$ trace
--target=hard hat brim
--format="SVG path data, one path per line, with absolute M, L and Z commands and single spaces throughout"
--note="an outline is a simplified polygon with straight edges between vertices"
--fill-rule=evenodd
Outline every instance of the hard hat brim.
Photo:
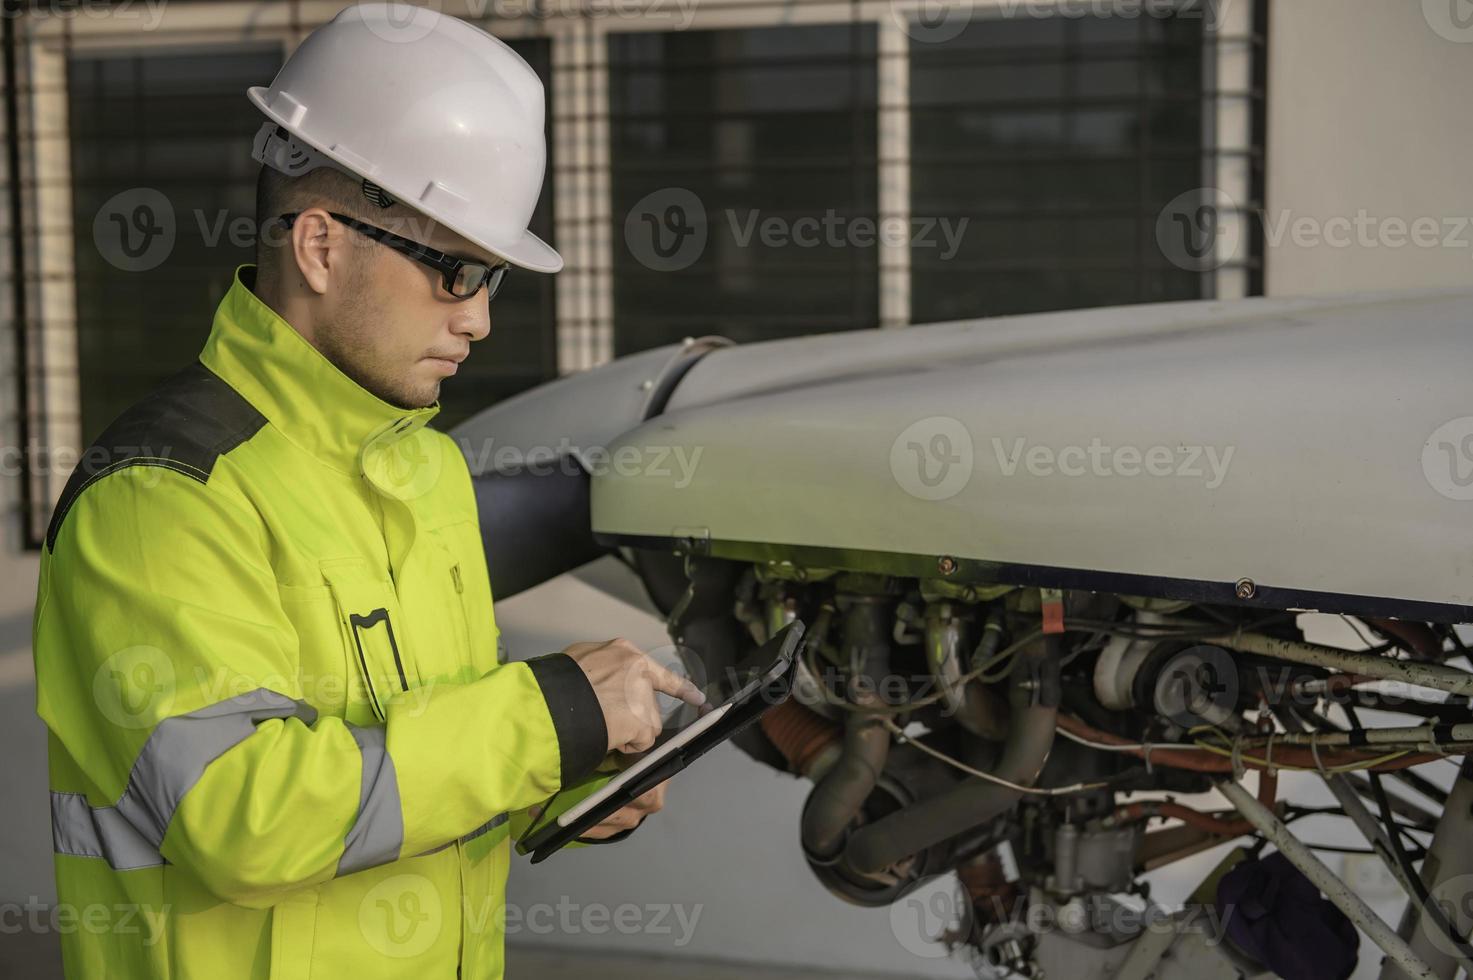
M 365 173 L 352 161 L 316 140 L 268 105 L 266 98 L 269 89 L 265 86 L 252 86 L 247 91 L 248 98 L 266 118 L 288 130 L 294 136 L 345 170 L 380 186 L 399 202 L 433 219 L 478 246 L 520 268 L 543 273 L 556 273 L 564 267 L 563 259 L 555 249 L 529 230 L 523 231 L 518 239 L 510 242 L 493 240 L 485 229 L 478 228 L 464 217 L 421 205 L 416 202 L 416 197 L 422 189 L 399 186 L 392 175 Z

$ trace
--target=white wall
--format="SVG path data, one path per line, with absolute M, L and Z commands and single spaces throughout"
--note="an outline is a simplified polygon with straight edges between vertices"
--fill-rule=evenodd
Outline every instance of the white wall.
M 45 902 L 55 901 L 51 870 L 44 725 L 36 718 L 30 647 L 30 627 L 38 563 L 37 555 L 24 551 L 20 509 L 21 481 L 19 474 L 19 401 L 16 382 L 18 362 L 12 298 L 14 284 L 9 237 L 10 222 L 7 216 L 0 225 L 0 745 L 4 745 L 0 774 L 4 802 L 0 816 L 0 901 L 24 901 L 34 896 Z M 0 153 L 0 193 L 8 193 L 7 157 Z M 4 132 L 4 114 L 0 112 L 0 132 Z
M 1271 0 L 1266 201 L 1269 223 L 1266 288 L 1271 296 L 1404 287 L 1465 285 L 1473 280 L 1473 169 L 1473 120 L 1468 99 L 1473 90 L 1473 26 L 1458 31 L 1448 13 L 1455 6 L 1467 9 L 1466 0 Z M 1398 221 L 1408 226 L 1424 218 L 1425 238 L 1439 240 L 1435 245 L 1395 244 Z M 1272 244 L 1273 229 L 1286 215 L 1289 219 L 1279 244 Z M 1294 242 L 1292 221 L 1305 218 L 1306 234 Z M 1361 214 L 1367 230 L 1362 236 L 1353 224 Z M 1440 242 L 1451 233 L 1457 241 L 1449 245 Z

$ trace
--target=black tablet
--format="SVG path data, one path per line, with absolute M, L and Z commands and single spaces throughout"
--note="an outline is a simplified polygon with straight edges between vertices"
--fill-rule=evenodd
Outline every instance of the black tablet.
M 613 778 L 605 786 L 518 841 L 516 845 L 519 854 L 532 853 L 531 864 L 539 862 L 688 765 L 710 749 L 746 728 L 767 710 L 785 701 L 791 692 L 794 667 L 801 653 L 805 625 L 796 619 L 774 634 L 754 655 L 754 661 L 768 665 L 724 703 L 688 725 Z

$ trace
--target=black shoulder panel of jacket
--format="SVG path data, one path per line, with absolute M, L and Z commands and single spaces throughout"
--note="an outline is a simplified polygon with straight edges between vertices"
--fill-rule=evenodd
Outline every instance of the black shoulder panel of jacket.
M 54 552 L 57 538 L 68 511 L 89 485 L 107 474 L 132 466 L 153 466 L 173 470 L 205 484 L 217 459 L 255 435 L 267 419 L 241 395 L 201 363 L 196 362 L 159 385 L 115 419 L 83 455 L 63 491 L 48 528 L 46 547 Z

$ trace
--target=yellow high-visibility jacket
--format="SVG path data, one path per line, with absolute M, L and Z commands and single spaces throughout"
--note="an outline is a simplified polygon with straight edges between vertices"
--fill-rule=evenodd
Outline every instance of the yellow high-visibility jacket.
M 254 268 L 243 265 L 219 307 L 200 359 L 121 415 L 85 454 L 59 501 L 44 544 L 33 634 L 39 712 L 47 727 L 57 890 L 76 927 L 62 934 L 69 978 L 501 978 L 509 833 L 521 833 L 529 807 L 593 773 L 606 755 L 607 731 L 594 690 L 579 666 L 562 652 L 514 663 L 501 658 L 472 484 L 463 455 L 448 437 L 425 427 L 439 406 L 410 411 L 385 403 L 348 378 L 250 291 Z M 560 811 L 606 780 L 559 798 Z

